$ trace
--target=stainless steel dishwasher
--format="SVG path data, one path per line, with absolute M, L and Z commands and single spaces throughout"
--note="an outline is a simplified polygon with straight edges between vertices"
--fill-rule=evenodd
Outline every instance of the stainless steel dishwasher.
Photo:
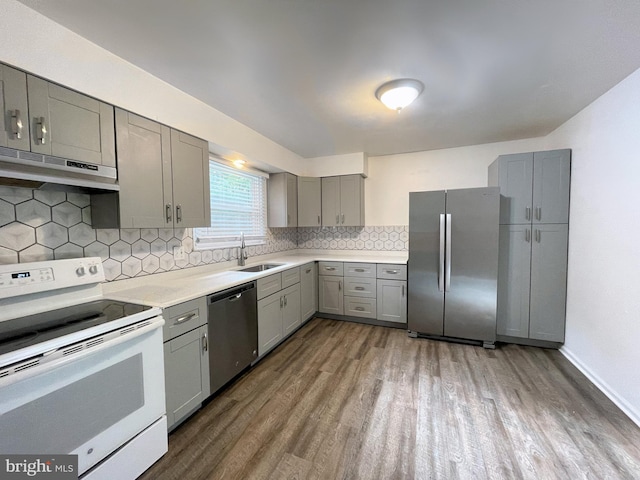
M 208 318 L 210 377 L 210 383 L 211 393 L 214 393 L 252 363 L 257 356 L 257 311 L 256 288 L 255 283 L 248 283 L 208 296 L 207 300 L 208 308 Z

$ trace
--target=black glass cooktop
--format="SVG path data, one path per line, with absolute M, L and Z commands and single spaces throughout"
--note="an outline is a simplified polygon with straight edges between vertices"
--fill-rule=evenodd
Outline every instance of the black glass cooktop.
M 73 333 L 148 310 L 152 307 L 110 300 L 97 300 L 37 314 L 0 322 L 0 355 Z

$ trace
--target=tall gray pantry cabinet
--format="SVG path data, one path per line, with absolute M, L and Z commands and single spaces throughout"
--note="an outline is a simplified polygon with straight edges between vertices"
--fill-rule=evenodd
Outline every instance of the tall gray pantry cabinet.
M 552 346 L 564 342 L 567 268 L 570 174 L 570 149 L 506 155 L 499 156 L 489 167 L 489 186 L 500 186 L 501 195 L 497 327 L 498 340 Z

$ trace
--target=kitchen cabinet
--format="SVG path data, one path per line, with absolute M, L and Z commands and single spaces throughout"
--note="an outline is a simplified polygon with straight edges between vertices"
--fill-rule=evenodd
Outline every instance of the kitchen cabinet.
M 336 177 L 323 177 L 321 182 L 322 212 L 322 226 L 359 226 L 364 225 L 364 180 L 362 176 L 358 175 L 347 175 Z
M 343 315 L 344 311 L 344 304 L 342 288 L 343 280 L 343 276 L 338 276 L 318 275 L 318 291 L 319 302 L 318 311 L 324 313 L 340 315 Z
M 322 207 L 321 198 L 321 178 L 307 177 L 297 177 L 298 213 L 298 227 L 312 227 L 321 226 Z
M 268 227 L 294 227 L 298 226 L 298 187 L 297 176 L 284 172 L 270 175 L 267 188 L 268 202 Z
M 261 357 L 277 345 L 301 324 L 301 300 L 300 267 L 295 267 L 276 274 L 257 279 L 257 292 L 258 300 L 257 304 L 258 320 L 258 356 Z
M 29 123 L 26 73 L 5 65 L 0 64 L 0 111 L 3 113 L 0 116 L 0 147 L 7 147 L 26 151 L 30 151 L 30 127 Z
M 91 196 L 92 214 L 92 224 L 94 228 L 173 228 L 210 226 L 210 216 L 208 146 L 207 142 L 175 130 L 153 121 L 120 109 L 116 109 L 116 133 L 118 156 L 118 170 L 120 189 L 118 193 L 96 193 Z
M 501 156 L 489 167 L 489 182 L 501 187 L 501 215 L 498 280 L 497 325 L 498 340 L 522 343 L 533 341 L 551 342 L 555 344 L 564 342 L 567 268 L 570 171 L 570 149 Z
M 317 266 L 316 262 L 311 262 L 300 267 L 300 287 L 301 291 L 300 295 L 301 299 L 301 319 L 303 322 L 309 320 L 315 314 L 318 309 Z
M 167 320 L 163 329 L 164 345 L 165 382 L 167 419 L 169 431 L 174 428 L 200 407 L 202 403 L 209 395 L 209 359 L 207 329 L 206 301 L 204 297 L 164 309 L 163 316 Z
M 407 282 L 395 280 L 377 279 L 377 291 L 376 295 L 377 305 L 377 319 L 380 320 L 401 323 L 406 323 L 407 319 L 407 298 L 406 294 Z
M 499 186 L 501 190 L 501 201 L 500 224 L 568 223 L 569 207 L 570 159 L 570 150 L 565 149 L 552 151 L 505 155 L 499 157 L 489 166 L 489 186 Z
M 60 157 L 112 167 L 116 166 L 114 131 L 114 111 L 113 106 L 31 75 L 27 75 L 27 84 L 32 152 Z

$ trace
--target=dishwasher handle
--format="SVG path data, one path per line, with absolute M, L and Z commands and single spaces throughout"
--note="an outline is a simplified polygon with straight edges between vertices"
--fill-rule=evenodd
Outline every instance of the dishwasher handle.
M 235 301 L 241 298 L 244 293 L 253 289 L 256 288 L 255 282 L 251 282 L 240 286 L 231 288 L 218 293 L 212 294 L 207 297 L 207 304 L 210 305 L 213 303 L 223 300 Z

